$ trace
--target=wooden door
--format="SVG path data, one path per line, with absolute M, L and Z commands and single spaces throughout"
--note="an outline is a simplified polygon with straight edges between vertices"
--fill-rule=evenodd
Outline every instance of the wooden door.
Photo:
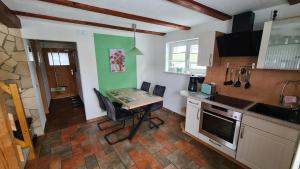
M 291 141 L 286 139 L 260 130 L 255 128 L 249 127 L 251 126 L 242 125 L 238 146 L 236 159 L 242 163 L 253 169 L 286 169 L 290 168 L 292 160 L 295 147 L 295 143 Z
M 43 57 L 46 65 L 47 75 L 50 91 L 52 100 L 53 99 L 73 96 L 77 95 L 76 78 L 75 71 L 76 73 L 75 54 L 74 56 L 75 51 L 72 49 L 49 49 L 44 48 L 43 51 Z
M 200 119 L 201 103 L 202 102 L 191 99 L 188 99 L 187 102 L 186 117 L 185 128 L 186 132 L 187 132 L 198 138 L 199 136 L 199 131 Z

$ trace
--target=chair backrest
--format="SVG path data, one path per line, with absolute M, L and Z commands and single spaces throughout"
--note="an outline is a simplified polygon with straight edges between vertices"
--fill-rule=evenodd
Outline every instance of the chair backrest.
M 153 92 L 153 95 L 159 96 L 163 97 L 165 92 L 166 88 L 165 86 L 155 85 Z
M 103 95 L 95 88 L 94 89 L 95 94 L 96 93 L 100 107 L 102 110 L 106 110 L 106 107 L 103 101 L 103 97 L 102 99 Z
M 151 84 L 152 83 L 146 82 L 144 81 L 141 86 L 141 90 L 148 92 L 149 92 L 149 91 Z
M 107 115 L 108 118 L 114 121 L 116 121 L 116 113 L 117 113 L 115 108 L 111 101 L 107 98 L 108 97 L 103 96 L 103 101 L 106 107 Z

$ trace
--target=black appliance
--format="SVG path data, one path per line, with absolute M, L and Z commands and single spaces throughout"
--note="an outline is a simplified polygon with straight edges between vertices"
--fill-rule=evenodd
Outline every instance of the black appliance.
M 250 106 L 253 102 L 246 100 L 236 98 L 228 96 L 222 95 L 216 95 L 212 96 L 206 99 L 208 99 L 208 100 L 223 104 L 228 106 L 236 108 L 243 109 L 249 106 Z
M 242 114 L 242 113 L 221 107 L 210 104 L 204 102 L 202 103 L 201 104 L 201 116 L 199 130 L 200 133 L 208 137 L 210 142 L 218 146 L 219 146 L 223 145 L 233 150 L 236 150 L 237 146 L 238 137 L 241 124 Z
M 246 100 L 236 98 L 223 95 L 215 95 L 208 98 L 207 99 L 213 102 L 220 103 L 219 105 L 212 104 L 204 102 L 201 103 L 201 117 L 200 121 L 199 132 L 208 137 L 210 142 L 219 146 L 223 145 L 235 151 L 237 147 L 238 137 L 241 125 L 242 113 L 227 107 L 228 106 L 235 108 L 244 109 L 252 104 L 253 102 Z M 221 106 L 225 104 L 227 106 Z
M 234 16 L 233 19 L 232 33 L 245 32 L 249 32 L 253 30 L 254 21 L 255 17 L 255 14 L 251 11 L 243 13 Z
M 245 13 L 239 14 L 234 16 L 233 20 L 232 33 L 230 34 L 226 34 L 222 36 L 219 36 L 217 39 L 219 54 L 222 57 L 226 57 L 226 56 L 230 57 L 235 56 L 258 56 L 261 40 L 262 35 L 262 31 L 251 31 L 253 30 L 253 26 L 255 14 L 252 12 L 247 12 Z
M 189 80 L 188 90 L 192 92 L 197 92 L 197 89 L 198 83 L 203 83 L 205 78 L 206 77 L 198 76 L 191 76 Z

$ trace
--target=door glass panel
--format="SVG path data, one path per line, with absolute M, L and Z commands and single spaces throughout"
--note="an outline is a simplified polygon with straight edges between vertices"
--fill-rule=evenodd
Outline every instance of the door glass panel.
M 48 57 L 49 65 L 52 66 L 62 66 L 71 64 L 69 62 L 69 60 L 68 53 L 64 53 L 52 52 L 48 52 Z
M 235 129 L 235 125 L 236 125 L 235 121 L 228 119 L 229 120 L 233 122 L 229 122 L 211 115 L 204 113 L 203 114 L 203 120 L 202 129 L 227 141 L 231 143 L 233 143 Z M 227 117 L 223 117 L 221 118 L 225 118 Z
M 60 65 L 69 65 L 69 60 L 68 53 L 59 53 L 60 59 Z

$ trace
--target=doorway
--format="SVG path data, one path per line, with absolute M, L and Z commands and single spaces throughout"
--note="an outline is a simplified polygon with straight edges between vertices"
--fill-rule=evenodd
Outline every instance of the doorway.
M 30 40 L 30 44 L 32 51 L 34 61 L 35 61 L 37 76 L 40 88 L 47 120 L 45 130 L 46 133 L 62 129 L 74 125 L 85 122 L 86 121 L 85 117 L 84 106 L 82 100 L 82 94 L 79 63 L 77 55 L 77 50 L 76 43 L 70 42 L 47 41 L 41 40 Z
M 75 71 L 76 73 L 75 54 L 76 50 L 72 49 L 62 48 L 60 49 L 56 48 L 43 48 L 42 50 L 44 62 L 45 63 L 48 81 L 48 84 L 50 89 L 51 97 L 52 99 L 56 99 L 74 96 L 78 95 L 77 94 L 76 79 Z

